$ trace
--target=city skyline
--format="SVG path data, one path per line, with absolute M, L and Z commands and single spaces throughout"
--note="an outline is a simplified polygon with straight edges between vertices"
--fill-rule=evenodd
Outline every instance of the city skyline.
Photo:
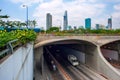
M 10 16 L 10 19 L 8 20 L 16 20 L 25 21 L 26 19 L 26 9 L 21 7 L 21 5 L 25 4 L 28 5 L 28 13 L 29 11 L 28 18 L 31 20 L 35 19 L 37 22 L 39 27 L 46 27 L 46 15 L 47 13 L 51 13 L 53 16 L 53 26 L 63 25 L 63 19 L 64 11 L 66 10 L 68 11 L 68 15 L 69 19 L 68 21 L 69 25 L 74 26 L 83 26 L 84 24 L 84 19 L 89 17 L 90 18 L 92 19 L 92 28 L 95 28 L 95 24 L 102 24 L 106 26 L 107 26 L 108 22 L 108 19 L 111 15 L 112 17 L 112 28 L 120 28 L 120 0 L 86 0 L 33 0 L 27 1 L 29 0 L 1 0 L 0 7 L 1 10 L 2 8 L 2 12 L 0 14 L 6 14 Z

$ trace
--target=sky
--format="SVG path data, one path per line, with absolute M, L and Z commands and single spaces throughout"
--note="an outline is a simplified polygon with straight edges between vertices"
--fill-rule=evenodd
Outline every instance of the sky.
M 29 20 L 34 20 L 34 18 L 37 22 L 37 27 L 43 27 L 45 30 L 46 24 L 46 15 L 47 13 L 51 13 L 53 20 L 53 26 L 62 26 L 63 24 L 63 16 L 66 9 L 68 13 L 68 25 L 75 26 L 84 26 L 85 24 L 85 18 L 91 18 L 92 22 L 92 28 L 95 28 L 95 24 L 101 24 L 107 26 L 107 22 L 108 18 L 112 17 L 113 28 L 116 29 L 116 28 L 120 28 L 120 0 L 0 0 L 0 9 L 2 9 L 2 12 L 0 12 L 0 15 L 5 14 L 9 15 L 11 17 L 7 20 L 13 20 L 25 21 L 26 19 L 26 8 L 23 7 L 23 5 L 27 5 L 28 7 L 28 14 Z

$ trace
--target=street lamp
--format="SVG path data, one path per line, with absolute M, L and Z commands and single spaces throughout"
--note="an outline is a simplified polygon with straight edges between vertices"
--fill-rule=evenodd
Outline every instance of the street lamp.
M 22 6 L 26 8 L 26 26 L 28 29 L 28 6 L 26 5 L 24 5 Z

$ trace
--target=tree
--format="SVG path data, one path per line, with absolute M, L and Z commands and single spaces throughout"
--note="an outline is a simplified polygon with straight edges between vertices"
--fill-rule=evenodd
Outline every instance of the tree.
M 7 15 L 0 15 L 0 18 L 9 18 L 9 16 Z
M 9 18 L 9 16 L 7 15 L 0 15 L 0 19 L 3 18 Z M 0 8 L 0 13 L 2 11 Z
M 5 18 L 9 18 L 9 16 L 7 15 L 0 15 L 0 26 L 6 26 L 6 22 L 1 19 Z M 2 11 L 0 8 L 0 13 Z
M 57 27 L 52 27 L 45 32 L 49 33 L 54 32 L 59 32 L 61 30 Z
M 37 24 L 38 23 L 34 20 L 28 20 L 28 26 L 32 27 L 36 28 L 35 27 Z
M 22 22 L 21 21 L 21 26 L 26 26 L 26 23 Z
M 33 19 L 33 23 L 34 29 L 35 27 L 37 24 L 38 23 L 34 20 Z
M 27 24 L 19 21 L 4 21 L 1 19 L 5 18 L 5 19 L 10 17 L 7 15 L 0 15 L 0 26 L 4 26 L 5 28 L 8 27 L 12 27 L 10 28 L 15 27 L 21 28 L 19 27 L 23 26 L 27 26 L 25 25 Z M 0 8 L 0 13 L 2 11 Z
M 1 20 L 0 21 L 0 26 L 5 26 L 5 21 Z

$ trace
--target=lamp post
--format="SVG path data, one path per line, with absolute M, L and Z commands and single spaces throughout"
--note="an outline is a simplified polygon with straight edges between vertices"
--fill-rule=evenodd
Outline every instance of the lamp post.
M 28 29 L 28 6 L 26 5 L 24 5 L 22 6 L 26 8 L 26 26 Z

